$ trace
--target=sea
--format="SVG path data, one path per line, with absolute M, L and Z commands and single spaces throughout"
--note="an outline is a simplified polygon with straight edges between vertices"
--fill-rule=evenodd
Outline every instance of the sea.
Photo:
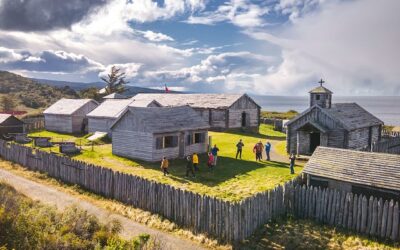
M 333 96 L 332 99 L 333 103 L 347 103 L 354 102 L 358 104 L 368 111 L 376 116 L 383 121 L 387 125 L 400 126 L 400 96 Z M 262 110 L 284 112 L 291 110 L 295 110 L 299 112 L 306 110 L 309 106 L 309 96 L 251 96 L 262 108 Z

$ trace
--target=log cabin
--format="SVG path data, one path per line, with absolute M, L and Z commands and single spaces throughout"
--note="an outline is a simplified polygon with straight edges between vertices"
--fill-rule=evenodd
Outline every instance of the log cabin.
M 97 107 L 87 115 L 88 121 L 88 133 L 103 132 L 108 133 L 110 136 L 111 130 L 111 126 L 123 113 L 129 106 L 138 107 L 160 107 L 161 105 L 157 102 L 153 100 L 146 100 L 136 101 L 132 99 L 108 99 L 103 102 Z
M 112 135 L 112 150 L 113 154 L 133 159 L 139 159 L 152 162 L 161 160 L 164 156 L 170 159 L 181 158 L 194 153 L 205 153 L 208 149 L 208 133 L 209 125 L 198 113 L 188 106 L 174 107 L 133 107 L 131 105 L 111 127 Z
M 260 120 L 260 113 L 261 107 L 251 98 L 245 94 L 182 94 L 167 93 L 163 94 L 138 94 L 132 98 L 138 100 L 155 100 L 163 106 L 170 107 L 187 105 L 194 109 L 204 120 L 208 121 L 211 130 L 218 131 L 222 131 L 230 129 L 240 129 L 254 131 L 258 131 Z
M 388 199 L 400 199 L 400 155 L 380 153 L 363 152 L 353 150 L 323 147 L 318 147 L 305 166 L 303 173 L 306 175 L 308 184 L 314 186 L 326 187 L 368 196 L 371 195 Z
M 96 108 L 99 104 L 97 102 L 91 99 L 67 99 L 63 98 L 58 101 L 52 105 L 43 112 L 45 119 L 45 129 L 49 131 L 59 132 L 64 133 L 83 133 L 87 132 L 87 122 L 86 115 Z
M 25 123 L 16 117 L 10 114 L 0 114 L 0 134 L 1 138 L 7 138 L 8 133 L 9 134 L 24 133 L 24 125 Z
M 311 155 L 318 146 L 323 146 L 349 149 L 364 150 L 369 149 L 373 143 L 380 140 L 382 127 L 384 123 L 379 119 L 355 103 L 340 103 L 332 104 L 332 92 L 323 86 L 321 81 L 321 85 L 310 91 L 310 107 L 302 113 L 286 123 L 287 137 L 287 152 L 299 155 Z

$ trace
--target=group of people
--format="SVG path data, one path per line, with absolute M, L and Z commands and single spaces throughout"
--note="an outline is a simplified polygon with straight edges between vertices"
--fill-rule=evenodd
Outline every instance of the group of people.
M 197 154 L 198 153 L 194 153 L 191 155 L 186 156 L 186 177 L 189 177 L 189 174 L 191 174 L 193 178 L 199 170 L 199 158 Z M 209 169 L 212 169 L 217 163 L 219 149 L 216 144 L 209 152 L 208 155 L 207 165 Z M 169 162 L 167 158 L 165 157 L 164 156 L 161 162 L 161 169 L 163 170 L 164 176 L 168 175 L 169 174 L 168 170 L 169 166 Z
M 253 152 L 255 153 L 256 161 L 261 161 L 262 159 L 262 153 L 264 149 L 265 149 L 267 160 L 270 161 L 270 153 L 272 146 L 270 142 L 268 141 L 264 146 L 260 140 L 253 148 Z M 242 152 L 244 145 L 244 144 L 241 138 L 238 143 L 236 145 L 237 150 L 236 155 L 236 159 L 241 159 L 242 157 Z
M 186 177 L 189 177 L 190 173 L 194 178 L 199 170 L 199 157 L 195 152 L 194 154 L 186 156 Z M 266 161 L 271 161 L 270 154 L 272 147 L 271 143 L 268 140 L 265 145 L 260 141 L 254 145 L 253 150 L 255 154 L 256 161 L 262 161 L 262 155 L 264 149 L 266 153 Z M 208 153 L 208 157 L 207 164 L 208 168 L 211 169 L 217 165 L 217 163 L 219 148 L 215 144 Z M 241 138 L 236 145 L 237 150 L 236 153 L 236 159 L 242 159 L 242 152 L 244 144 Z M 161 169 L 163 170 L 164 176 L 168 175 L 169 162 L 167 158 L 163 157 L 161 164 Z M 289 158 L 290 162 L 290 170 L 291 174 L 294 174 L 294 169 L 296 157 L 294 153 L 292 153 Z

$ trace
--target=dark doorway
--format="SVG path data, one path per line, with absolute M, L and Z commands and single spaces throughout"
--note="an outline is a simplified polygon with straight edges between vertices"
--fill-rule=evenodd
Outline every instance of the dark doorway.
M 245 116 L 247 116 L 245 112 L 243 112 L 242 115 L 241 119 L 241 123 L 242 127 L 246 127 L 247 126 L 246 121 L 247 117 Z
M 316 132 L 311 132 L 310 135 L 310 153 L 311 155 L 320 144 L 320 133 Z

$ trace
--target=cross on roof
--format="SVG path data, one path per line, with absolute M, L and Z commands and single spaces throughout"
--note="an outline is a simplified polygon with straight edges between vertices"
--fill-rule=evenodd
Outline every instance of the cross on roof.
M 317 82 L 321 84 L 320 85 L 321 87 L 323 83 L 324 83 L 326 82 L 321 78 L 319 82 Z

